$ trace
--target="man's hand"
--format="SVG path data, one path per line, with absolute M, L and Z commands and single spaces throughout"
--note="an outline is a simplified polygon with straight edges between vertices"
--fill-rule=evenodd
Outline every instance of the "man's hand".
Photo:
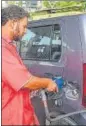
M 43 89 L 41 88 L 46 89 L 49 91 L 58 91 L 58 88 L 56 84 L 52 79 L 46 78 L 41 78 L 33 76 L 32 80 L 27 83 L 27 84 L 23 87 L 28 88 L 31 90 L 34 90 Z
M 56 91 L 57 93 L 58 89 L 58 88 L 55 82 L 51 80 L 52 81 L 48 84 L 47 89 L 49 91 Z

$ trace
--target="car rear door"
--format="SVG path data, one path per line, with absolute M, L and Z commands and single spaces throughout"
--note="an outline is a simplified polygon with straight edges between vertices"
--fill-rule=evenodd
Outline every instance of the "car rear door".
M 53 22 L 47 23 L 46 21 L 39 24 L 39 21 L 37 26 L 37 23 L 36 26 L 33 25 L 30 27 L 29 28 L 26 35 L 23 38 L 21 42 L 20 54 L 25 64 L 28 68 L 30 72 L 34 75 L 43 77 L 48 75 L 49 76 L 53 76 L 50 74 L 63 76 L 64 74 L 64 68 L 66 64 L 67 60 L 66 59 L 66 48 L 65 33 L 65 26 L 64 21 L 55 19 L 51 21 Z M 49 20 L 47 21 L 49 22 Z

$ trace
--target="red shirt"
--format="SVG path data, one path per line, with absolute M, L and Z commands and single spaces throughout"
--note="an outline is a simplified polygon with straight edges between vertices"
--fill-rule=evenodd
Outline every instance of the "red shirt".
M 2 39 L 2 125 L 28 125 L 39 124 L 34 112 L 34 110 L 31 104 L 30 97 L 30 93 L 29 89 L 26 89 L 22 88 L 26 83 L 27 82 L 31 80 L 32 76 L 28 71 L 24 64 L 23 63 L 16 50 L 16 47 L 7 39 Z

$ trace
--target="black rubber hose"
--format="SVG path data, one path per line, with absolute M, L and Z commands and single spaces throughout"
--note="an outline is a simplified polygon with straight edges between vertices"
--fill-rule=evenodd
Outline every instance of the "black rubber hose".
M 83 110 L 82 110 L 70 113 L 63 115 L 61 115 L 57 117 L 52 119 L 51 117 L 50 119 L 50 112 L 47 118 L 49 121 L 54 122 L 52 121 L 57 121 L 64 118 L 74 115 L 84 113 L 86 112 L 86 109 L 85 109 Z

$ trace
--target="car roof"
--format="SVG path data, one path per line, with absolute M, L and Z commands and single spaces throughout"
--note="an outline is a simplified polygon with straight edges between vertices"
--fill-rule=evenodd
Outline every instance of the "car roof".
M 71 18 L 76 17 L 81 17 L 81 18 L 85 15 L 86 17 L 86 13 L 82 13 L 84 14 L 79 14 L 75 15 L 77 14 L 73 15 L 63 16 L 48 18 L 44 19 L 34 20 L 28 22 L 28 28 L 31 27 L 36 27 L 42 25 L 46 25 L 44 24 L 49 25 L 53 23 L 51 22 L 57 20 L 55 19 L 62 20 L 67 19 L 73 17 Z

